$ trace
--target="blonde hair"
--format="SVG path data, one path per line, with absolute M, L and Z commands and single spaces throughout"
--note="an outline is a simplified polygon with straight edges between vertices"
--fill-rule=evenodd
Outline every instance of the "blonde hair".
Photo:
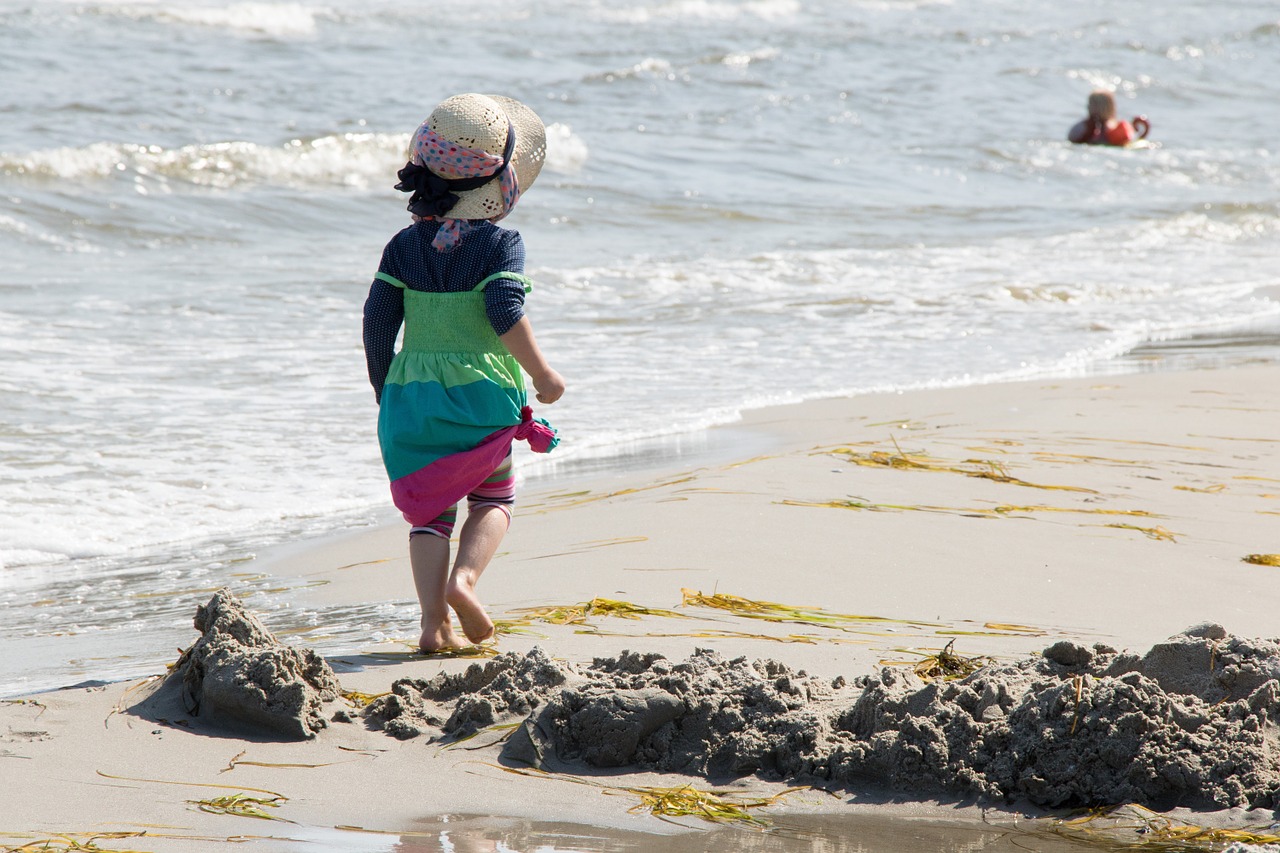
M 1096 90 L 1089 95 L 1088 102 L 1088 112 L 1091 118 L 1105 121 L 1114 118 L 1116 114 L 1116 104 L 1111 92 L 1103 90 Z

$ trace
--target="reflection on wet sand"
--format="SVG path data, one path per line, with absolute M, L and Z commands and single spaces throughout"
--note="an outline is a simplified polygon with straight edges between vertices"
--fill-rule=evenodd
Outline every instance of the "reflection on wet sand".
M 561 823 L 462 815 L 443 816 L 424 821 L 420 830 L 400 835 L 399 841 L 387 849 L 393 853 L 577 853 L 628 853 L 660 849 L 665 853 L 922 853 L 1006 853 L 1063 853 L 1097 848 L 1054 835 L 1045 821 L 1035 821 L 982 824 L 855 815 L 805 814 L 773 817 L 771 828 L 719 827 L 708 829 L 693 822 L 670 823 L 674 834 L 666 835 Z

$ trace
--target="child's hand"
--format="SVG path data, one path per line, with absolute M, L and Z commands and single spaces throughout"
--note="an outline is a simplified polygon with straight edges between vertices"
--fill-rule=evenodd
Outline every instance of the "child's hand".
M 549 368 L 546 373 L 538 377 L 532 378 L 536 393 L 536 399 L 543 404 L 551 404 L 560 399 L 565 390 L 565 382 L 558 372 Z

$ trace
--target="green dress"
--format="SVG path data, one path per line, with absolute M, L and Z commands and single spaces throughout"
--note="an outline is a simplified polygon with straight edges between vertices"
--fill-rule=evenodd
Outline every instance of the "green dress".
M 519 281 L 528 293 L 532 289 L 528 277 L 512 272 L 496 272 L 465 292 L 426 292 L 414 290 L 392 276 L 379 272 L 376 277 L 404 291 L 404 331 L 402 347 L 391 363 L 381 397 L 378 424 L 379 441 L 395 504 L 412 526 L 428 524 L 484 482 L 510 452 L 512 439 L 523 438 L 545 453 L 559 444 L 553 430 L 543 421 L 532 421 L 521 367 L 496 335 L 485 312 L 484 288 L 492 281 L 503 278 Z

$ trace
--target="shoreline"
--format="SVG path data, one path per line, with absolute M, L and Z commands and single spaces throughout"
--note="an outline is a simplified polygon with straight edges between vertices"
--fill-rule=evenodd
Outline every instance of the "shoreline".
M 1280 363 L 1280 317 L 1266 317 L 1252 324 L 1202 332 L 1175 339 L 1148 343 L 1119 358 L 1089 365 L 1080 375 L 1039 377 L 1014 381 L 861 394 L 848 397 L 825 397 L 747 410 L 737 421 L 688 432 L 631 441 L 627 452 L 603 457 L 572 458 L 559 467 L 550 457 L 551 466 L 520 483 L 519 500 L 543 490 L 564 490 L 578 487 L 625 488 L 633 482 L 666 473 L 723 464 L 777 451 L 780 438 L 760 426 L 778 416 L 803 419 L 808 407 L 840 406 L 840 401 L 857 401 L 936 393 L 963 393 L 967 390 L 1025 384 L 1081 381 L 1172 372 L 1216 371 Z M 400 531 L 402 523 L 388 501 L 381 520 L 329 533 L 312 533 L 301 539 L 254 544 L 252 536 L 241 546 L 230 547 L 219 557 L 252 569 L 263 568 L 259 588 L 272 589 L 271 566 L 297 555 L 343 547 L 349 541 L 378 543 L 386 531 Z M 111 683 L 135 677 L 147 667 L 136 662 L 124 664 L 124 675 L 86 668 L 79 677 L 61 684 L 43 684 L 32 689 L 6 692 L 4 696 L 17 697 L 87 684 Z M 23 655 L 70 655 L 89 662 L 85 649 L 66 651 L 61 643 L 22 639 Z M 286 597 L 272 603 L 272 609 L 286 612 L 303 606 L 301 602 L 289 600 L 290 591 L 276 589 Z M 136 654 L 134 642 L 127 647 Z
M 511 532 L 478 590 L 492 616 L 508 622 L 493 651 L 526 655 L 536 647 L 576 667 L 635 651 L 683 662 L 703 647 L 729 659 L 768 660 L 827 679 L 852 680 L 916 662 L 954 642 L 954 654 L 1009 663 L 1036 657 L 1052 643 L 1142 651 L 1197 623 L 1215 622 L 1237 637 L 1269 637 L 1280 598 L 1280 574 L 1242 560 L 1251 553 L 1280 553 L 1274 529 L 1280 510 L 1280 442 L 1271 435 L 1280 403 L 1280 366 L 1265 366 L 1023 382 L 826 400 L 756 411 L 740 425 L 772 441 L 771 452 L 727 463 L 681 466 L 526 492 Z M 553 814 L 574 823 L 648 832 L 674 831 L 657 817 L 631 813 L 635 798 L 584 796 L 580 784 L 520 777 L 495 768 L 497 745 L 459 751 L 422 737 L 401 741 L 358 724 L 334 723 L 309 742 L 285 743 L 221 731 L 202 720 L 140 709 L 143 682 L 49 692 L 1 703 L 3 766 L 21 795 L 0 807 L 0 825 L 33 833 L 162 824 L 207 837 L 239 831 L 284 837 L 286 829 L 193 811 L 188 791 L 141 780 L 266 789 L 287 795 L 280 815 L 322 834 L 339 825 L 410 834 L 429 815 L 470 813 L 479 801 L 491 815 L 534 820 Z M 410 652 L 415 604 L 401 529 L 375 528 L 274 556 L 270 575 L 299 585 L 295 615 L 277 610 L 258 614 L 273 631 L 309 612 L 318 624 L 281 634 L 291 646 L 321 645 L 342 624 L 368 638 L 352 653 L 328 655 L 344 690 L 379 695 L 401 678 L 430 679 L 492 658 L 425 658 Z M 766 814 L 847 813 L 978 821 L 983 810 L 972 802 L 898 792 L 785 797 Z M 694 784 L 771 797 L 787 784 L 749 775 L 732 782 L 643 771 L 606 772 L 576 771 L 614 786 Z M 807 617 L 775 623 L 682 601 L 682 588 L 810 609 Z M 562 625 L 548 620 L 546 608 L 573 606 L 601 597 L 650 609 L 633 620 L 596 612 Z M 207 842 L 155 838 L 144 850 L 208 849 Z M 1230 810 L 1192 813 L 1196 820 L 1238 822 L 1259 816 Z M 70 816 L 60 799 L 68 790 L 95 794 Z M 838 629 L 810 617 L 849 613 Z
M 613 479 L 686 465 L 714 464 L 772 449 L 750 425 L 755 412 L 796 407 L 829 400 L 843 400 L 1022 383 L 1060 381 L 1168 371 L 1220 370 L 1280 363 L 1280 313 L 1248 323 L 1193 332 L 1178 337 L 1144 343 L 1116 357 L 1091 363 L 1071 374 L 1051 372 L 1041 376 L 997 380 L 972 384 L 956 384 L 819 396 L 741 410 L 737 420 L 692 430 L 630 441 L 626 451 L 612 455 L 574 459 L 558 467 L 553 456 L 546 458 L 546 468 L 533 474 L 526 485 L 531 488 L 556 484 L 567 486 L 603 477 Z M 1280 288 L 1267 288 L 1267 295 L 1280 300 Z

